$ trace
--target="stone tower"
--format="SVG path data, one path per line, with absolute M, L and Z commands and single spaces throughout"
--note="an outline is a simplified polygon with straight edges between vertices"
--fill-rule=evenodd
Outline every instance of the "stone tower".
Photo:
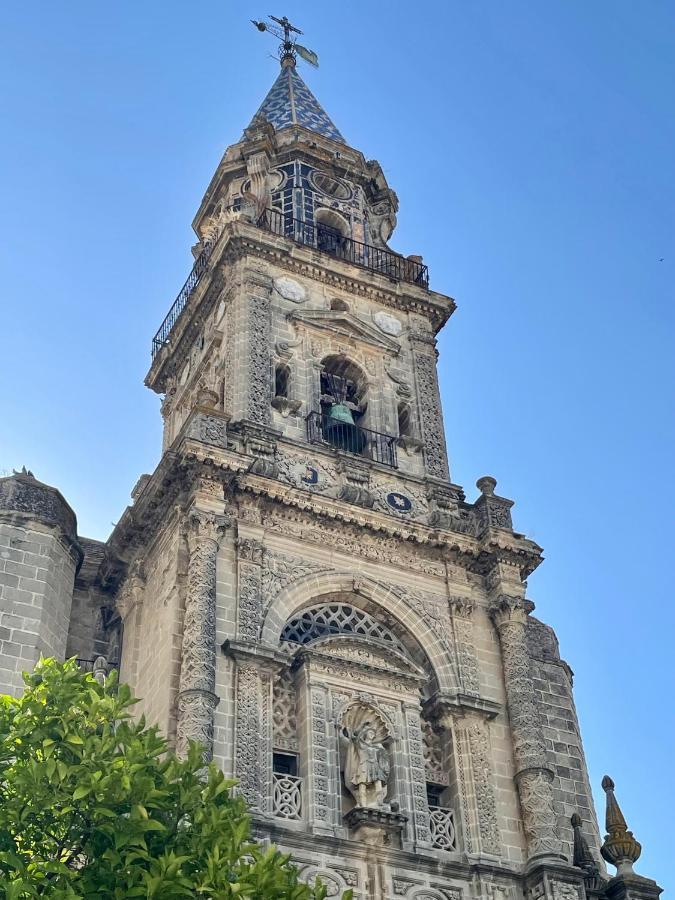
M 625 869 L 638 854 L 613 810 L 610 855 L 625 871 L 608 883 L 572 694 L 572 678 L 551 629 L 533 617 L 525 581 L 541 561 L 541 548 L 512 528 L 512 501 L 498 495 L 493 477 L 479 478 L 474 502 L 449 477 L 436 365 L 435 337 L 456 308 L 453 299 L 432 290 L 421 256 L 404 256 L 389 248 L 399 204 L 378 163 L 351 148 L 297 72 L 294 44 L 285 40 L 279 76 L 239 141 L 226 150 L 195 217 L 194 267 L 153 341 L 147 386 L 163 396 L 164 450 L 155 472 L 141 477 L 107 545 L 76 538 L 73 514 L 57 494 L 41 517 L 18 509 L 10 483 L 0 485 L 0 522 L 39 534 L 60 573 L 53 606 L 63 616 L 74 589 L 68 651 L 82 657 L 107 650 L 141 701 L 138 709 L 164 730 L 181 753 L 192 738 L 238 783 L 253 812 L 256 833 L 291 853 L 306 880 L 320 875 L 332 897 L 351 887 L 359 900 L 585 900 L 592 897 L 657 898 L 657 885 Z

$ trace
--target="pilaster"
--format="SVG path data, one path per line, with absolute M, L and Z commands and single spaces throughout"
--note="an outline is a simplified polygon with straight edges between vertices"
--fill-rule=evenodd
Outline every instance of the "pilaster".
M 413 353 L 413 361 L 416 380 L 420 424 L 423 438 L 426 470 L 429 475 L 447 481 L 449 477 L 447 454 L 436 365 L 437 355 L 434 338 L 430 332 L 414 332 L 411 338 Z
M 216 560 L 220 539 L 230 521 L 224 516 L 192 508 L 184 522 L 189 550 L 189 557 L 179 685 L 176 747 L 178 755 L 183 756 L 187 753 L 189 740 L 198 741 L 204 747 L 204 760 L 211 760 L 213 750 L 214 711 L 218 701 L 215 690 L 216 650 Z

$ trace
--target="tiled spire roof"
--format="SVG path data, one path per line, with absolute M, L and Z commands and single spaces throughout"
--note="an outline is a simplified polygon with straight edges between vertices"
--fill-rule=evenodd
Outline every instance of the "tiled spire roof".
M 347 143 L 343 137 L 296 70 L 294 59 L 283 59 L 281 71 L 253 119 L 262 116 L 278 130 L 296 125 L 302 126 L 326 137 L 342 143 Z

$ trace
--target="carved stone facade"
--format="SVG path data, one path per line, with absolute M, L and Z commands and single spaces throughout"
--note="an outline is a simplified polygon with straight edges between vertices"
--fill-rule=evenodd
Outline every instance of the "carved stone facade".
M 57 492 L 22 473 L 0 481 L 0 586 L 10 619 L 0 621 L 4 686 L 19 691 L 18 658 L 32 663 L 41 649 L 87 657 L 108 655 L 142 701 L 138 708 L 161 727 L 181 755 L 193 739 L 237 784 L 251 809 L 256 833 L 291 854 L 308 882 L 321 876 L 331 898 L 352 887 L 356 900 L 571 900 L 601 896 L 587 885 L 603 884 L 597 827 L 566 666 L 545 626 L 531 617 L 525 582 L 541 561 L 541 548 L 512 529 L 511 500 L 497 496 L 495 479 L 480 478 L 474 503 L 449 478 L 437 369 L 436 336 L 456 308 L 453 299 L 431 290 L 420 257 L 404 257 L 387 247 L 398 203 L 379 165 L 348 146 L 288 60 L 267 100 L 238 143 L 227 150 L 194 220 L 201 256 L 165 332 L 157 334 L 146 384 L 164 397 L 164 452 L 154 473 L 141 479 L 106 545 L 77 537 L 74 515 Z M 584 845 L 584 869 L 572 865 L 573 847 Z

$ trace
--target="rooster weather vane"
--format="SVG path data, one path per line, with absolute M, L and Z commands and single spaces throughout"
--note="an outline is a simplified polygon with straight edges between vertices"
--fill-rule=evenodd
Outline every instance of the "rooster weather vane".
M 315 52 L 298 43 L 295 36 L 304 34 L 301 30 L 291 24 L 287 17 L 279 18 L 269 15 L 270 22 L 251 20 L 253 25 L 261 32 L 269 32 L 280 40 L 279 55 L 281 60 L 288 59 L 295 60 L 298 55 L 305 61 L 314 67 L 318 67 L 318 57 Z

